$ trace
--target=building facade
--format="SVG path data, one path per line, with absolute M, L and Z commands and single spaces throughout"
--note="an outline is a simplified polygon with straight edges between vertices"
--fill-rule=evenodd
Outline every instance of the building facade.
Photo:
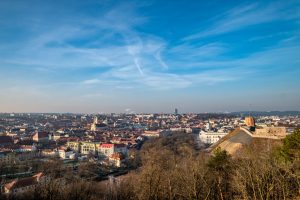
M 81 154 L 87 155 L 90 154 L 96 155 L 97 153 L 97 145 L 99 145 L 99 143 L 91 142 L 81 142 L 80 149 L 81 147 Z
M 33 190 L 37 185 L 42 184 L 46 184 L 50 181 L 50 177 L 43 174 L 43 173 L 39 173 L 31 177 L 19 179 L 16 179 L 4 185 L 4 193 L 7 194 L 19 195 L 30 190 Z
M 220 139 L 226 135 L 227 135 L 227 133 L 221 132 L 207 132 L 201 131 L 199 135 L 199 138 L 201 142 L 207 144 L 211 144 L 215 143 Z
M 104 143 L 106 144 L 101 144 L 99 147 L 99 151 L 98 151 L 100 156 L 103 156 L 108 157 L 115 153 L 121 153 L 125 156 L 127 156 L 128 152 L 127 146 L 124 144 L 114 144 Z

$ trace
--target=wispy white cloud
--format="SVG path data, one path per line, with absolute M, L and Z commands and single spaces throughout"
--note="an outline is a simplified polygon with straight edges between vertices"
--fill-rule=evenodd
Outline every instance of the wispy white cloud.
M 172 61 L 166 58 L 168 56 L 194 63 L 199 56 L 204 58 L 211 57 L 221 54 L 224 50 L 224 45 L 218 43 L 206 44 L 197 47 L 189 44 L 183 44 L 170 48 L 167 47 L 168 42 L 162 38 L 149 34 L 136 31 L 135 27 L 144 23 L 148 19 L 139 16 L 134 12 L 134 7 L 123 4 L 123 5 L 115 7 L 96 19 L 87 17 L 81 19 L 75 23 L 61 24 L 57 24 L 55 29 L 49 29 L 42 30 L 35 36 L 25 42 L 18 45 L 18 49 L 11 56 L 1 60 L 6 65 L 19 65 L 35 67 L 47 73 L 47 70 L 57 71 L 58 74 L 61 69 L 67 69 L 71 70 L 90 67 L 107 69 L 105 73 L 95 74 L 92 78 L 88 77 L 78 82 L 78 85 L 104 85 L 118 89 L 131 89 L 144 87 L 155 89 L 164 89 L 187 88 L 198 82 L 209 84 L 232 80 L 232 78 L 224 77 L 221 73 L 217 76 L 213 73 L 191 72 L 191 74 L 180 74 L 168 71 L 176 68 L 176 66 L 171 66 L 167 63 Z M 105 43 L 105 40 L 114 41 L 118 41 L 110 43 Z M 86 42 L 86 38 L 94 38 L 90 41 Z
M 0 39 L 0 89 L 2 96 L 0 108 L 3 111 L 31 111 L 87 111 L 96 112 L 100 109 L 109 112 L 126 110 L 129 114 L 139 106 L 142 111 L 147 104 L 161 110 L 175 102 L 179 103 L 185 100 L 192 110 L 199 105 L 199 100 L 206 99 L 206 105 L 213 107 L 211 101 L 217 102 L 214 94 L 224 95 L 223 87 L 231 90 L 234 86 L 247 87 L 248 81 L 253 83 L 260 79 L 251 91 L 258 96 L 265 93 L 265 87 L 261 87 L 264 81 L 268 84 L 281 85 L 290 82 L 290 99 L 299 94 L 291 82 L 300 75 L 299 19 L 299 9 L 292 5 L 300 2 L 287 0 L 272 2 L 259 2 L 238 6 L 210 19 L 197 30 L 193 30 L 178 21 L 178 29 L 170 26 L 170 38 L 168 34 L 169 26 L 167 22 L 166 30 L 162 30 L 160 26 L 154 27 L 158 24 L 145 16 L 152 12 L 140 12 L 135 2 L 114 3 L 101 1 L 99 6 L 90 13 L 85 8 L 90 6 L 90 2 L 78 1 L 67 8 L 58 3 L 53 7 L 43 5 L 47 4 L 11 3 L 7 1 L 0 1 L 0 34 L 4 33 L 4 37 Z M 245 30 L 250 27 L 259 29 L 254 33 L 245 34 L 251 39 L 233 42 L 221 35 Z M 282 34 L 266 30 L 263 26 L 253 27 L 270 22 L 284 23 Z M 23 30 L 10 38 L 9 30 Z M 213 93 L 207 92 L 204 98 L 200 93 L 213 89 Z M 241 96 L 246 93 L 241 89 L 237 92 Z M 230 96 L 226 96 L 228 102 L 232 104 Z M 264 98 L 267 106 L 270 99 Z M 277 97 L 271 90 L 269 95 Z M 247 46 L 250 42 L 259 44 Z M 157 99 L 148 98 L 157 95 Z M 182 34 L 189 35 L 182 39 Z M 300 105 L 293 100 L 293 105 Z M 195 28 L 195 24 L 188 24 Z M 184 98 L 177 98 L 178 94 Z M 188 23 L 197 23 L 196 20 Z M 241 102 L 242 98 L 236 98 Z M 56 16 L 52 15 L 55 10 Z M 12 20 L 5 17 L 10 16 Z M 167 103 L 163 104 L 164 99 Z
M 224 53 L 227 49 L 226 45 L 221 43 L 217 43 L 199 44 L 201 45 L 195 44 L 183 43 L 178 45 L 177 45 L 169 49 L 168 53 L 173 54 L 176 58 L 176 60 L 192 60 L 190 59 L 196 60 L 194 59 L 200 60 L 208 58 L 214 58 L 214 59 Z
M 214 36 L 239 30 L 251 26 L 270 22 L 278 20 L 289 20 L 294 18 L 298 18 L 300 17 L 294 7 L 290 6 L 290 4 L 276 1 L 278 2 L 273 2 L 267 5 L 262 2 L 260 3 L 254 3 L 246 5 L 236 7 L 225 12 L 215 19 L 215 23 L 209 28 L 205 28 L 197 33 L 187 36 L 183 40 L 185 41 L 198 39 L 210 36 Z
M 103 72 L 79 78 L 78 85 L 84 85 L 88 87 L 99 84 L 118 89 L 134 89 L 142 87 L 152 89 L 175 89 L 203 85 L 209 85 L 236 80 L 251 73 L 256 74 L 264 64 L 275 64 L 274 60 L 281 62 L 287 58 L 292 59 L 296 57 L 295 53 L 290 54 L 276 55 L 276 59 L 271 58 L 276 53 L 274 48 L 273 53 L 267 50 L 257 53 L 252 53 L 241 58 L 222 56 L 233 47 L 222 41 L 194 43 L 189 40 L 236 31 L 249 26 L 269 22 L 276 19 L 284 19 L 286 9 L 280 7 L 279 3 L 263 6 L 259 4 L 253 4 L 237 7 L 228 11 L 217 17 L 214 25 L 198 33 L 186 37 L 185 42 L 174 45 L 169 45 L 168 40 L 154 35 L 138 31 L 137 27 L 147 22 L 147 18 L 136 13 L 134 6 L 123 4 L 106 11 L 96 18 L 81 17 L 79 21 L 64 23 L 59 23 L 52 29 L 42 29 L 25 42 L 10 47 L 16 51 L 8 56 L 0 57 L 0 63 L 6 66 L 20 65 L 37 69 L 46 73 L 65 69 L 69 70 L 91 68 L 104 68 Z
M 137 68 L 141 76 L 145 75 L 144 74 L 141 67 L 138 59 L 136 57 L 134 60 L 135 65 Z
M 86 80 L 81 83 L 86 84 L 88 85 L 91 84 L 96 84 L 100 82 L 100 80 L 98 79 L 88 79 L 90 80 Z
M 161 56 L 161 52 L 160 51 L 156 53 L 155 52 L 154 56 L 159 63 L 163 68 L 163 69 L 168 70 L 169 68 L 169 67 L 162 58 Z

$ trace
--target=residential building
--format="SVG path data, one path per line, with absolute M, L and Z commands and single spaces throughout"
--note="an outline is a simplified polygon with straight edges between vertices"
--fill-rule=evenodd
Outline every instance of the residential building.
M 156 131 L 144 131 L 144 133 L 142 135 L 148 138 L 163 137 L 167 136 L 167 135 L 171 134 L 171 131 L 165 130 L 158 130 Z
M 212 144 L 216 142 L 220 139 L 226 135 L 227 135 L 227 133 L 221 132 L 209 132 L 201 131 L 199 135 L 199 138 L 202 143 L 208 144 Z
M 127 146 L 124 144 L 114 144 L 104 143 L 106 144 L 101 144 L 99 147 L 99 151 L 98 151 L 100 156 L 102 155 L 106 157 L 108 157 L 113 154 L 116 153 L 121 153 L 126 156 L 127 156 L 128 152 Z
M 58 152 L 56 150 L 50 149 L 43 149 L 40 151 L 41 155 L 41 156 L 46 157 L 54 157 L 58 156 Z
M 46 184 L 50 181 L 50 177 L 47 176 L 42 173 L 39 173 L 31 177 L 19 179 L 16 179 L 4 185 L 4 193 L 7 194 L 19 195 L 20 194 L 27 191 L 32 190 L 39 184 Z
M 97 153 L 97 145 L 99 145 L 99 143 L 93 142 L 81 142 L 81 154 L 86 154 L 84 155 L 91 154 L 96 155 Z
M 117 152 L 118 153 L 114 153 L 109 156 L 109 162 L 112 166 L 113 165 L 117 167 L 121 167 L 122 166 L 122 162 L 125 160 L 125 156 L 121 153 Z
M 103 123 L 100 123 L 96 124 L 94 122 L 91 126 L 91 131 L 99 131 L 107 129 L 108 125 L 107 127 L 107 124 Z
M 103 156 L 107 157 L 114 153 L 114 145 L 116 144 L 101 144 L 98 151 L 99 155 L 105 155 Z
M 61 148 L 58 152 L 60 158 L 63 159 L 75 159 L 75 153 L 73 151 L 69 151 L 62 149 Z
M 78 141 L 68 141 L 67 143 L 67 147 L 68 147 L 72 150 L 76 152 L 80 152 L 81 148 L 81 143 Z
M 36 131 L 35 134 L 34 133 L 32 140 L 33 138 L 33 141 L 41 143 L 45 143 L 49 141 L 49 134 L 46 132 L 40 132 Z

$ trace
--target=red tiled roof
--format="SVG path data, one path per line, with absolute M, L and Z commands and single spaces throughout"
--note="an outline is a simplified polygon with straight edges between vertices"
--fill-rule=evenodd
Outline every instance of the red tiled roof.
M 31 151 L 32 147 L 33 146 L 27 145 L 22 145 L 18 148 L 21 149 L 30 149 Z
M 113 144 L 103 143 L 105 144 L 101 144 L 100 147 L 103 148 L 113 148 L 114 146 L 114 144 Z
M 36 174 L 31 177 L 20 179 L 16 179 L 11 182 L 4 185 L 5 188 L 9 190 L 11 190 L 15 188 L 20 188 L 33 185 L 37 184 L 37 182 L 38 182 L 40 178 L 44 176 L 44 173 L 41 172 Z
M 30 178 L 17 179 L 9 183 L 5 184 L 5 186 L 4 187 L 9 190 L 11 190 L 15 188 L 20 188 L 36 184 L 37 182 L 36 178 L 34 177 L 28 177 Z

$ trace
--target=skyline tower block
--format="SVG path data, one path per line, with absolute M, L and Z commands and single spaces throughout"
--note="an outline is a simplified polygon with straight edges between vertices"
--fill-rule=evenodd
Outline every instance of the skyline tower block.
M 174 114 L 177 115 L 178 115 L 178 109 L 176 107 L 175 110 Z

